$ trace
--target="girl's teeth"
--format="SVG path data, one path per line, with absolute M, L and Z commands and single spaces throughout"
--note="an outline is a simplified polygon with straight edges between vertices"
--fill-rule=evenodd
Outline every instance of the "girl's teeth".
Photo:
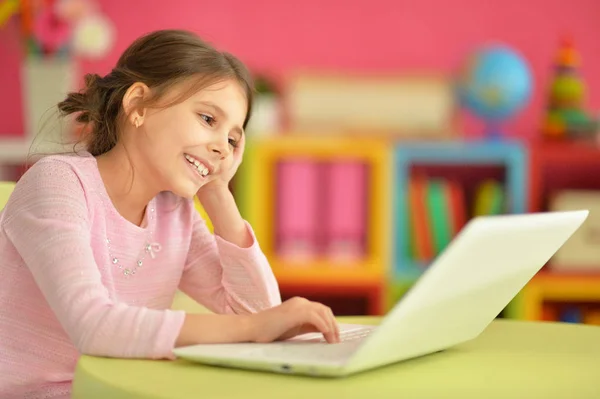
M 186 154 L 185 157 L 189 162 L 195 166 L 199 174 L 204 177 L 208 175 L 209 171 L 206 167 L 197 160 Z

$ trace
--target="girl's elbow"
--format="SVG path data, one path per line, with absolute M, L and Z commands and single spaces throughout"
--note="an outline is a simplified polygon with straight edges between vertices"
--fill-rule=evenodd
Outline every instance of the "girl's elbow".
M 101 333 L 95 330 L 90 330 L 88 331 L 81 329 L 71 334 L 71 340 L 77 351 L 82 355 L 104 357 L 115 357 L 118 346 L 113 343 L 111 345 L 110 339 L 106 339 Z

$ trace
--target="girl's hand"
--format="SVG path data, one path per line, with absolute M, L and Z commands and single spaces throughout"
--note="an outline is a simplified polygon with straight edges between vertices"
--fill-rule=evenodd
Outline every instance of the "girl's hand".
M 228 186 L 230 181 L 233 177 L 242 161 L 245 144 L 244 136 L 243 135 L 235 149 L 234 149 L 232 166 L 227 170 L 221 170 L 214 176 L 212 181 L 208 182 L 197 191 L 197 197 L 213 225 L 215 234 L 227 241 L 242 248 L 247 248 L 253 244 L 253 238 L 248 229 L 240 213 L 234 198 Z
M 198 190 L 197 195 L 200 197 L 203 192 L 211 191 L 215 189 L 221 189 L 223 188 L 228 189 L 229 184 L 242 162 L 245 146 L 245 135 L 242 135 L 237 145 L 233 150 L 233 162 L 230 168 L 226 170 L 221 170 L 211 181 L 207 183 Z
M 330 307 L 302 298 L 292 298 L 277 306 L 255 313 L 239 315 L 235 314 L 187 314 L 175 344 L 178 347 L 198 344 L 217 343 L 255 342 L 264 343 L 280 340 L 285 340 L 304 333 L 319 332 L 323 334 L 326 341 L 330 343 L 340 342 L 339 328 Z
M 319 303 L 313 302 L 303 298 L 296 297 L 283 302 L 281 305 L 250 315 L 252 336 L 251 341 L 256 342 L 265 343 L 280 340 L 288 339 L 304 333 L 319 332 L 323 334 L 326 341 L 330 343 L 334 343 L 339 342 L 339 328 L 336 320 L 330 308 Z

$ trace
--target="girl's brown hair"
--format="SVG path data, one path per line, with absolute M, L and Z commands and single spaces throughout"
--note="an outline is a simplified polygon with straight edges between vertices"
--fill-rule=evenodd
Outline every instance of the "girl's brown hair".
M 122 103 L 125 93 L 133 83 L 142 82 L 151 89 L 153 96 L 146 105 L 151 107 L 176 85 L 184 84 L 188 89 L 170 105 L 183 101 L 199 90 L 218 82 L 231 79 L 237 81 L 246 93 L 248 105 L 244 128 L 250 119 L 253 100 L 253 84 L 251 76 L 244 64 L 231 54 L 219 51 L 191 32 L 180 30 L 159 30 L 141 37 L 132 43 L 120 57 L 114 69 L 104 77 L 94 74 L 85 75 L 85 86 L 81 91 L 68 94 L 65 100 L 57 105 L 62 116 L 76 114 L 76 121 L 90 127 L 83 139 L 89 152 L 95 156 L 105 153 L 115 146 L 119 137 L 119 124 L 123 120 Z

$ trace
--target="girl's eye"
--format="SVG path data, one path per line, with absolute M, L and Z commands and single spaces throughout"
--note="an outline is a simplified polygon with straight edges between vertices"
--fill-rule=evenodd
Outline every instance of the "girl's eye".
M 213 126 L 215 122 L 215 119 L 212 117 L 205 114 L 199 114 L 202 119 L 210 126 Z
M 234 148 L 237 148 L 238 144 L 238 143 L 235 139 L 231 138 L 228 140 L 230 145 Z

